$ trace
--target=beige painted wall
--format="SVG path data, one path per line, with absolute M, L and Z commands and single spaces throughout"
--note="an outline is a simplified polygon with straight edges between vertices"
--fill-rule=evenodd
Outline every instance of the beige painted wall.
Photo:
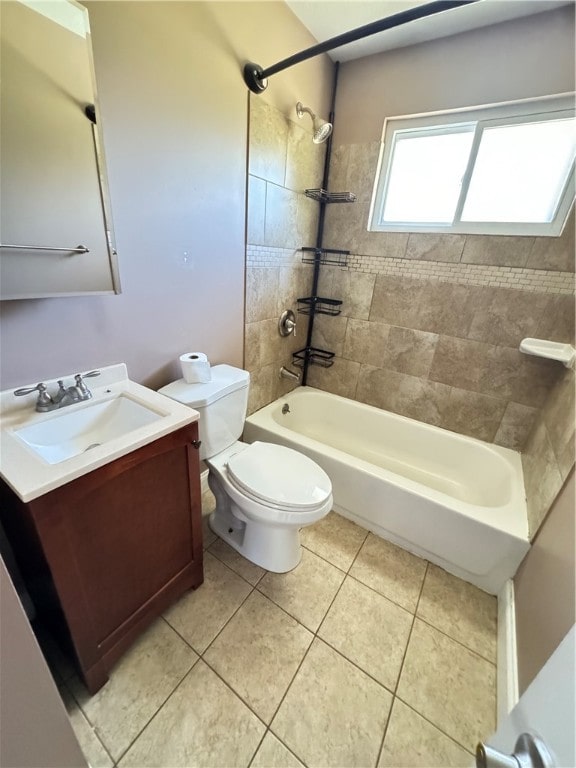
M 574 90 L 574 6 L 567 6 L 556 10 L 385 53 L 346 63 L 341 68 L 336 106 L 335 142 L 344 144 L 366 142 L 380 139 L 385 116 L 402 115 L 531 97 Z
M 525 690 L 574 623 L 576 597 L 575 578 L 575 505 L 576 499 L 575 474 L 572 472 L 538 533 L 531 550 L 526 557 L 514 579 L 518 646 L 518 664 L 520 693 Z
M 157 387 L 180 375 L 177 357 L 186 350 L 204 350 L 213 363 L 243 364 L 243 349 L 247 94 L 241 75 L 242 62 L 250 58 L 265 66 L 315 42 L 283 3 L 141 2 L 86 2 L 89 10 L 123 294 L 114 296 L 19 301 L 2 303 L 1 389 L 125 360 L 132 379 Z M 319 105 L 328 99 L 322 74 L 331 68 L 325 57 L 306 63 L 272 80 L 266 98 L 287 107 L 299 100 Z

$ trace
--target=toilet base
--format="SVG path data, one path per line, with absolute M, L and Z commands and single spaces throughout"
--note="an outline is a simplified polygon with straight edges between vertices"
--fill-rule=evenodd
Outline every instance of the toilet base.
M 208 480 L 209 486 L 215 496 L 216 508 L 209 518 L 210 529 L 248 560 L 269 571 L 283 573 L 294 569 L 301 561 L 301 548 L 298 527 L 261 523 L 247 518 L 239 507 L 226 493 L 218 476 L 210 469 Z
M 244 522 L 225 510 L 217 510 L 209 516 L 209 525 L 213 532 L 247 559 L 257 565 L 271 572 L 282 573 L 292 570 L 299 564 L 302 555 L 299 537 L 299 529 L 269 526 L 252 521 Z

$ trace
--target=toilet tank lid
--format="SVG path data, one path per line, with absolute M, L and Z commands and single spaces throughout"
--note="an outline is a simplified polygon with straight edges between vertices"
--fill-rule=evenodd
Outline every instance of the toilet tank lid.
M 250 375 L 247 371 L 226 364 L 222 364 L 211 367 L 211 381 L 204 383 L 187 383 L 183 378 L 168 384 L 157 391 L 162 394 L 189 406 L 193 408 L 205 407 L 228 394 L 248 386 Z

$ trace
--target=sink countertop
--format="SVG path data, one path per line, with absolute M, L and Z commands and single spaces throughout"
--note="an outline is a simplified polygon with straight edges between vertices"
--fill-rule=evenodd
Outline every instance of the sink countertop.
M 100 368 L 101 376 L 86 381 L 93 395 L 90 400 L 46 413 L 37 413 L 34 409 L 38 392 L 16 398 L 11 390 L 0 392 L 0 475 L 24 503 L 28 502 L 180 428 L 199 419 L 198 412 L 180 403 L 128 379 L 126 364 L 118 364 Z M 15 434 L 16 430 L 70 413 L 119 396 L 124 396 L 158 413 L 160 417 L 153 422 L 110 440 L 88 451 L 54 464 L 47 463 Z M 57 388 L 57 379 L 49 379 L 44 382 L 52 394 Z M 67 386 L 74 383 L 74 374 L 61 376 Z

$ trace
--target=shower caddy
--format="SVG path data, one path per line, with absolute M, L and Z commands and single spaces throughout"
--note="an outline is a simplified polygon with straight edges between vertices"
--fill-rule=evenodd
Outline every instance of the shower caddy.
M 336 316 L 341 313 L 342 300 L 318 296 L 318 285 L 321 265 L 329 265 L 346 267 L 350 251 L 322 247 L 326 205 L 337 203 L 352 203 L 356 201 L 356 196 L 350 192 L 331 193 L 327 191 L 332 141 L 331 135 L 327 142 L 322 184 L 322 188 L 306 189 L 304 195 L 319 202 L 320 208 L 316 242 L 315 247 L 304 246 L 299 249 L 303 252 L 302 262 L 314 265 L 311 295 L 297 299 L 298 313 L 308 316 L 308 323 L 305 347 L 293 353 L 293 365 L 302 369 L 302 385 L 306 385 L 309 364 L 325 367 L 333 366 L 335 353 L 312 346 L 314 319 L 317 314 Z M 331 108 L 329 121 L 334 124 L 334 107 L 339 65 L 336 61 Z

